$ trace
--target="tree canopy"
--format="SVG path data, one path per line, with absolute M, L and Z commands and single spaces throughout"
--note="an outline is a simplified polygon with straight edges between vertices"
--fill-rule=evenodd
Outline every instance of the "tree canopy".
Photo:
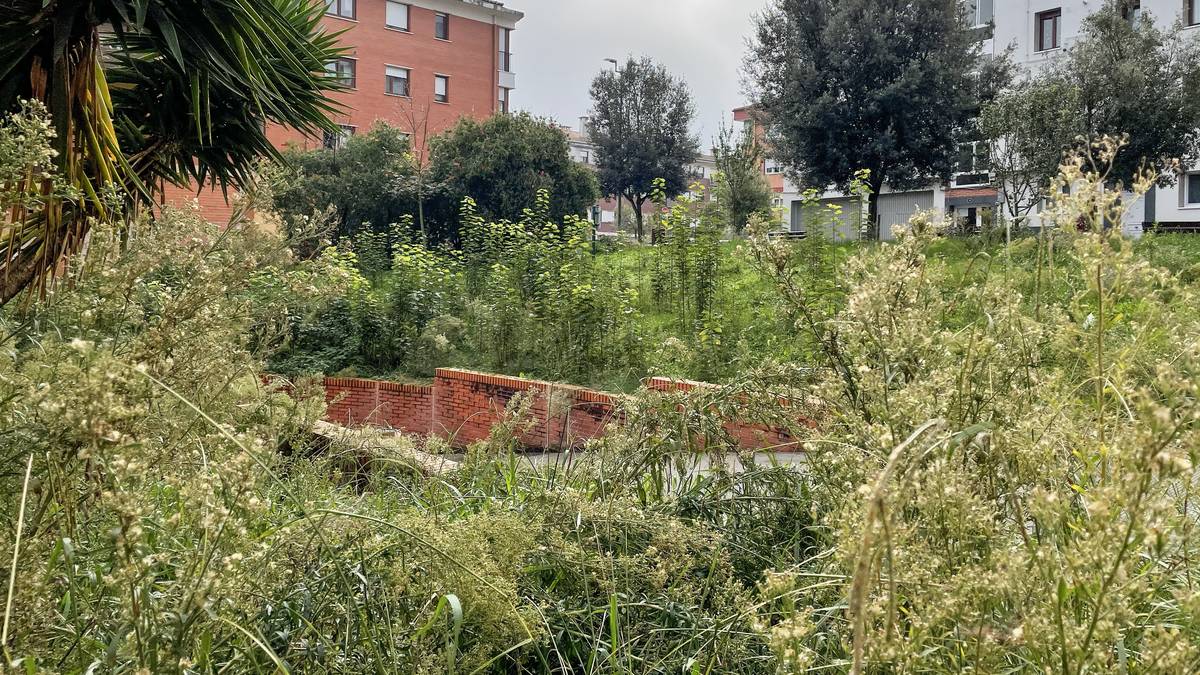
M 773 194 L 763 172 L 764 152 L 762 146 L 751 131 L 745 131 L 738 136 L 731 128 L 722 126 L 713 148 L 717 170 L 715 195 L 729 225 L 736 233 L 741 234 L 752 214 L 767 212 L 771 209 Z
M 1076 136 L 1081 132 L 1076 116 L 1078 108 L 1077 91 L 1060 77 L 1018 83 L 984 107 L 979 121 L 981 133 L 988 143 L 992 172 L 1008 217 L 1017 222 L 1026 217 L 1043 199 L 1054 178 L 1058 175 L 1066 150 L 1074 145 Z
M 593 80 L 590 91 L 592 102 L 588 131 L 597 148 L 600 188 L 606 194 L 617 195 L 630 203 L 635 213 L 638 239 L 643 237 L 643 207 L 655 189 L 655 179 L 662 179 L 669 197 L 682 193 L 687 187 L 686 166 L 695 160 L 699 144 L 689 130 L 696 111 L 690 93 L 685 83 L 671 75 L 663 66 L 646 57 L 640 59 L 631 58 L 615 71 L 603 71 Z
M 377 122 L 367 134 L 351 136 L 342 148 L 311 151 L 287 150 L 284 155 L 286 164 L 294 171 L 294 178 L 275 194 L 275 207 L 285 218 L 308 216 L 332 206 L 339 236 L 353 236 L 366 226 L 379 232 L 416 210 L 414 198 L 400 187 L 413 170 L 408 138 L 398 128 Z
M 473 197 L 480 215 L 490 220 L 520 221 L 524 210 L 536 203 L 539 190 L 547 190 L 551 196 L 550 217 L 559 223 L 566 215 L 584 215 L 599 197 L 592 171 L 571 161 L 566 133 L 554 124 L 523 113 L 497 115 L 482 121 L 464 118 L 444 134 L 433 139 L 430 174 L 453 198 L 452 203 L 442 203 L 437 209 L 442 223 L 455 222 L 462 197 Z
M 981 126 L 993 149 L 995 171 L 1011 217 L 1021 219 L 1043 198 L 1065 155 L 1105 135 L 1126 140 L 1113 162 L 1109 179 L 1129 186 L 1144 167 L 1157 171 L 1162 185 L 1177 180 L 1176 163 L 1192 164 L 1200 157 L 1200 40 L 1189 40 L 1175 27 L 1160 30 L 1148 12 L 1130 20 L 1121 0 L 1112 0 L 1084 20 L 1080 40 L 1066 51 L 1064 58 L 1006 91 L 982 109 Z
M 982 62 L 976 34 L 970 32 L 959 0 L 773 0 L 758 17 L 746 65 L 749 88 L 767 127 L 772 156 L 789 168 L 792 177 L 813 188 L 835 185 L 846 190 L 857 169 L 870 169 L 871 222 L 877 222 L 877 198 L 883 184 L 902 189 L 936 178 L 949 178 L 954 169 L 957 144 L 969 127 L 989 86 L 994 86 L 996 67 Z

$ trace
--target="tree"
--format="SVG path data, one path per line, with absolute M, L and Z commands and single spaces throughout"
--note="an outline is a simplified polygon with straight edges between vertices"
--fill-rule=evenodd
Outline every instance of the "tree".
M 989 146 L 992 170 L 1008 219 L 1013 223 L 1022 223 L 1046 196 L 1046 192 L 1059 172 L 1066 151 L 1071 148 L 1077 135 L 1082 132 L 1077 114 L 1078 107 L 1077 92 L 1063 77 L 1043 77 L 1035 82 L 1022 82 L 1002 94 L 983 108 L 979 123 L 981 132 Z
M 455 224 L 462 197 L 471 197 L 475 202 L 479 214 L 488 220 L 520 221 L 524 210 L 535 205 L 539 191 L 546 190 L 551 195 L 550 218 L 558 223 L 567 215 L 584 215 L 599 196 L 591 171 L 571 161 L 566 134 L 553 123 L 521 113 L 497 115 L 483 121 L 464 118 L 445 134 L 433 140 L 430 172 L 434 179 L 443 183 L 452 200 L 443 200 L 440 214 L 444 227 Z M 457 237 L 457 228 L 444 230 L 440 235 L 452 238 Z
M 275 194 L 275 207 L 285 218 L 304 217 L 332 206 L 339 235 L 352 237 L 365 228 L 385 233 L 389 225 L 400 221 L 403 216 L 414 211 L 415 205 L 412 198 L 398 187 L 412 172 L 409 143 L 405 134 L 397 128 L 378 122 L 367 134 L 351 136 L 342 148 L 305 151 L 290 149 L 285 152 L 285 161 L 295 172 L 295 179 Z
M 1129 185 L 1144 166 L 1158 170 L 1163 186 L 1175 181 L 1175 160 L 1191 163 L 1200 155 L 1200 41 L 1186 42 L 1177 29 L 1159 30 L 1148 12 L 1135 21 L 1128 20 L 1122 0 L 1113 0 L 1084 20 L 1081 38 L 1058 64 L 1015 86 L 984 107 L 980 125 L 992 148 L 994 169 L 1010 216 L 1018 221 L 1027 216 L 1045 196 L 1066 152 L 1078 150 L 1104 135 L 1127 138 L 1108 175 L 1113 184 Z
M 713 148 L 717 171 L 715 195 L 728 223 L 736 233 L 741 234 L 753 214 L 767 212 L 771 209 L 773 193 L 763 174 L 764 151 L 751 130 L 745 130 L 739 139 L 734 139 L 734 131 L 723 124 Z
M 982 63 L 976 35 L 969 31 L 960 0 L 773 0 L 758 18 L 746 64 L 749 88 L 767 125 L 772 156 L 788 167 L 792 177 L 816 189 L 833 184 L 846 191 L 857 169 L 870 169 L 869 221 L 878 228 L 878 198 L 883 185 L 904 189 L 935 179 L 948 179 L 953 172 L 957 144 L 969 128 L 987 84 L 994 84 L 994 66 Z
M 1176 180 L 1175 161 L 1191 163 L 1200 157 L 1200 59 L 1200 39 L 1186 40 L 1175 26 L 1165 31 L 1157 28 L 1148 12 L 1135 21 L 1126 19 L 1121 0 L 1110 0 L 1103 8 L 1084 19 L 1081 39 L 1069 50 L 1066 58 L 1058 67 L 1035 81 L 1034 87 L 1043 90 L 1042 98 L 1059 88 L 1070 90 L 1077 126 L 1063 130 L 1064 135 L 1042 146 L 1042 153 L 1051 154 L 1070 143 L 1075 135 L 1092 141 L 1103 136 L 1127 137 L 1127 144 L 1114 160 L 1110 180 L 1129 185 L 1143 166 L 1159 171 L 1164 186 Z
M 52 277 L 64 259 L 83 245 L 91 218 L 114 219 L 136 202 L 152 202 L 154 187 L 165 181 L 181 184 L 213 182 L 223 188 L 248 186 L 260 155 L 278 156 L 265 131 L 269 122 L 313 134 L 337 130 L 328 115 L 338 109 L 326 92 L 338 86 L 325 76 L 325 64 L 341 55 L 336 36 L 320 28 L 325 4 L 301 0 L 271 0 L 250 3 L 239 0 L 83 0 L 71 1 L 5 0 L 0 5 L 0 110 L 15 111 L 26 98 L 45 103 L 55 130 L 56 169 L 83 197 L 76 200 L 49 200 L 44 209 L 20 214 L 0 230 L 0 304 L 32 284 L 41 286 Z
M 410 170 L 402 175 L 397 186 L 400 191 L 415 200 L 417 208 L 417 222 L 424 244 L 429 242 L 429 233 L 425 216 L 425 204 L 429 198 L 436 195 L 443 186 L 433 181 L 430 172 L 431 135 L 429 126 L 430 108 L 428 104 L 418 109 L 410 98 L 404 105 L 404 117 L 410 132 L 409 139 L 409 152 L 407 157 Z
M 685 84 L 648 58 L 630 59 L 615 72 L 603 71 L 593 81 L 591 87 L 592 108 L 588 131 L 596 147 L 601 191 L 629 202 L 635 214 L 637 239 L 643 240 L 643 206 L 650 200 L 656 178 L 664 181 L 668 197 L 683 193 L 687 186 L 686 166 L 695 159 L 699 144 L 689 131 L 695 112 L 691 96 Z

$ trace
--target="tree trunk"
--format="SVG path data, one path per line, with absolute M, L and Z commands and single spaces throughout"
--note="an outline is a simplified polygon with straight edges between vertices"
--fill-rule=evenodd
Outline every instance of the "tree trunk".
M 881 172 L 877 174 L 873 172 L 870 184 L 870 193 L 868 197 L 868 238 L 875 241 L 880 241 L 882 237 L 879 209 L 879 199 L 883 184 L 882 178 L 875 178 L 876 175 L 882 176 Z
M 32 284 L 39 270 L 38 257 L 35 253 L 30 252 L 24 255 L 19 255 L 7 264 L 0 273 L 0 306 L 5 305 Z
M 630 198 L 628 199 L 635 214 L 636 228 L 636 237 L 638 242 L 642 244 L 643 240 L 644 231 L 643 229 L 644 225 L 642 209 L 640 204 L 636 203 L 634 199 Z

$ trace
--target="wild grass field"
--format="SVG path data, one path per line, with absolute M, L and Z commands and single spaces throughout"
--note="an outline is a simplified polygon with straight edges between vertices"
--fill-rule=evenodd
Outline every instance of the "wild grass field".
M 1191 239 L 1158 236 L 1134 244 L 1101 227 L 1119 207 L 1108 192 L 1083 189 L 1054 207 L 1054 235 L 1020 238 L 1010 249 L 940 237 L 932 220 L 918 219 L 897 243 L 850 248 L 768 241 L 756 230 L 738 252 L 710 243 L 669 260 L 712 260 L 738 281 L 697 303 L 695 276 L 641 272 L 685 310 L 722 307 L 791 328 L 791 350 L 742 364 L 731 387 L 683 394 L 640 393 L 625 403 L 625 422 L 566 467 L 533 468 L 514 457 L 525 405 L 515 401 L 508 419 L 453 472 L 428 475 L 410 460 L 413 446 L 440 452 L 438 440 L 322 445 L 306 433 L 325 405 L 319 391 L 300 379 L 291 393 L 263 387 L 260 372 L 300 317 L 365 288 L 352 258 L 333 251 L 298 263 L 283 242 L 245 226 L 220 231 L 189 213 L 170 213 L 131 242 L 99 229 L 88 253 L 47 300 L 4 311 L 0 407 L 6 589 L 2 637 L 8 668 L 28 672 L 770 673 L 775 672 L 1194 672 L 1200 663 L 1196 477 L 1200 448 L 1200 326 Z M 817 429 L 796 428 L 807 448 L 804 469 L 751 464 L 744 472 L 677 470 L 697 454 L 733 451 L 718 422 L 723 407 L 736 403 L 789 422 L 774 406 L 781 396 L 807 400 Z M 591 259 L 589 247 L 545 239 L 529 266 L 548 258 L 577 270 Z M 673 321 L 632 299 L 620 308 L 666 336 Z M 647 253 L 621 251 L 603 263 L 635 273 Z M 568 348 L 579 335 L 554 326 L 552 305 L 537 320 Z M 509 272 L 494 266 L 469 283 L 480 289 Z M 443 265 L 417 250 L 407 250 L 414 266 Z M 589 281 L 609 283 L 608 271 L 588 269 Z M 1071 181 L 1101 181 L 1077 167 Z M 543 266 L 537 283 L 559 283 Z M 468 246 L 463 256 L 494 255 Z

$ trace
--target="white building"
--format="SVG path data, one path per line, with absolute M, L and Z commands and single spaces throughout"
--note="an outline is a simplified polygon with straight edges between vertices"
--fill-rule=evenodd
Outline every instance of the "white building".
M 1104 0 L 963 0 L 981 36 L 984 55 L 1001 55 L 1011 48 L 1010 57 L 1025 72 L 1036 73 L 1053 62 L 1080 39 L 1084 18 L 1104 6 Z M 879 198 L 880 230 L 883 238 L 892 238 L 894 229 L 903 226 L 917 210 L 939 209 L 960 220 L 980 224 L 984 210 L 996 208 L 997 192 L 992 185 L 985 143 L 979 142 L 961 147 L 958 172 L 948 185 L 934 185 L 920 190 L 895 192 L 885 187 Z M 1157 224 L 1167 228 L 1200 228 L 1200 167 L 1194 167 L 1174 186 L 1155 189 L 1131 208 L 1125 227 L 1132 234 L 1141 233 L 1142 227 Z M 1128 9 L 1133 18 L 1148 12 L 1159 26 L 1166 28 L 1180 21 L 1186 37 L 1193 35 L 1200 40 L 1200 0 L 1131 0 Z M 782 209 L 785 223 L 795 232 L 805 228 L 799 188 L 781 176 L 773 176 L 770 162 L 763 168 L 776 193 L 776 205 Z M 831 189 L 822 196 L 823 201 L 841 206 L 843 223 L 835 229 L 845 238 L 857 238 L 862 218 L 860 204 Z M 746 108 L 735 110 L 735 120 L 747 120 Z

